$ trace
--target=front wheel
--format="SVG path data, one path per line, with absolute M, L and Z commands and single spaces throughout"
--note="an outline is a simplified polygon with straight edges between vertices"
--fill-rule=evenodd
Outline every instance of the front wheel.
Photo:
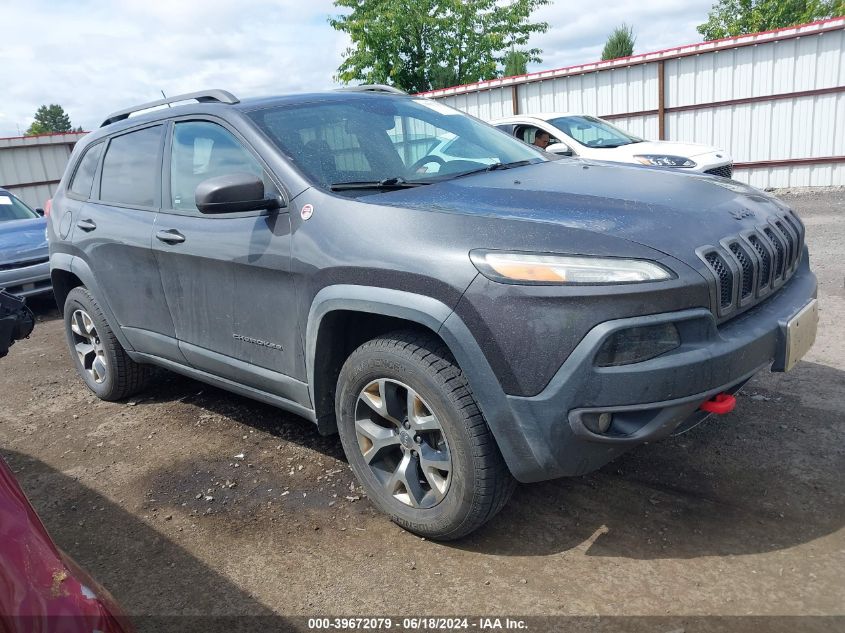
M 464 376 L 444 344 L 433 336 L 409 331 L 380 337 L 363 344 L 350 355 L 340 372 L 337 391 L 337 413 L 339 433 L 350 465 L 374 504 L 401 526 L 420 535 L 439 540 L 457 539 L 475 530 L 491 518 L 505 505 L 515 485 Z

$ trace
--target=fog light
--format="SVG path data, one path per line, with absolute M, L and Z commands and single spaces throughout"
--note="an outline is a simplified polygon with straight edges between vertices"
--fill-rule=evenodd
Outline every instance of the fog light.
M 606 412 L 602 413 L 598 416 L 597 425 L 598 431 L 601 433 L 606 433 L 610 427 L 612 422 L 612 417 L 613 417 L 611 413 Z
M 596 412 L 590 412 L 583 415 L 582 420 L 586 428 L 593 433 L 598 434 L 604 434 L 608 432 L 613 422 L 613 414 L 609 412 L 604 412 L 600 413 Z
M 652 359 L 680 346 L 681 342 L 678 331 L 672 322 L 671 323 L 630 328 L 615 332 L 603 343 L 595 359 L 595 363 L 600 367 L 606 367 L 632 364 Z

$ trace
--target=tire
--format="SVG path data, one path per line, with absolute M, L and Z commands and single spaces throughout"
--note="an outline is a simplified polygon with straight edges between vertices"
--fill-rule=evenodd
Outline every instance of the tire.
M 458 539 L 474 531 L 500 511 L 512 494 L 515 484 L 466 380 L 444 343 L 432 335 L 411 331 L 400 331 L 371 340 L 358 347 L 345 362 L 338 379 L 336 407 L 339 434 L 350 466 L 374 504 L 400 526 L 418 535 L 437 540 Z
M 102 400 L 113 401 L 122 399 L 141 391 L 145 386 L 151 374 L 151 367 L 136 363 L 128 356 L 109 326 L 96 300 L 85 287 L 76 287 L 69 292 L 64 305 L 64 321 L 69 350 L 78 374 L 93 393 Z

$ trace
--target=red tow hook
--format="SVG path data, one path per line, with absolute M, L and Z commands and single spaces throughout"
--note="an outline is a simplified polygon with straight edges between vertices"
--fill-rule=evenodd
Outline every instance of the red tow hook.
M 699 408 L 704 411 L 715 414 L 720 415 L 726 414 L 732 411 L 736 405 L 736 399 L 733 395 L 725 393 L 721 393 L 702 403 Z

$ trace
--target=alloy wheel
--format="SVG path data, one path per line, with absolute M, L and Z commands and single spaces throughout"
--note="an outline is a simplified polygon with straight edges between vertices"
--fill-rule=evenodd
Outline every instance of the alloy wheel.
M 105 351 L 91 316 L 84 310 L 78 309 L 73 312 L 70 322 L 73 338 L 74 348 L 83 369 L 96 383 L 101 384 L 106 380 L 108 373 L 108 364 Z
M 425 509 L 437 505 L 445 496 L 450 485 L 452 466 L 451 454 L 440 422 L 422 397 L 413 389 L 399 381 L 383 378 L 371 382 L 359 393 L 355 413 L 355 427 L 357 442 L 365 461 L 379 482 L 391 496 L 408 506 Z

